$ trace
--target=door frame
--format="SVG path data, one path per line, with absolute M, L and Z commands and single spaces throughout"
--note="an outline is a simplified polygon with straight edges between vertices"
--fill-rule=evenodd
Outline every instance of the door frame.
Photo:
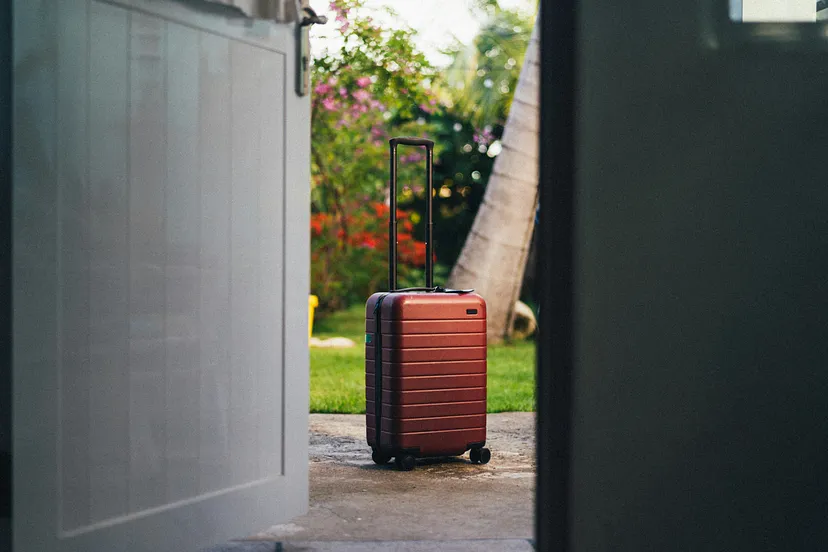
M 537 464 L 535 526 L 537 550 L 570 551 L 572 430 L 573 412 L 572 390 L 574 361 L 574 233 L 576 106 L 577 50 L 576 46 L 577 0 L 556 0 L 542 3 L 538 15 L 540 19 L 540 95 L 541 101 L 540 140 L 538 250 L 536 269 L 536 295 L 541 306 L 536 357 L 537 425 L 536 444 Z
M 0 9 L 0 180 L 3 184 L 0 188 L 0 551 L 11 550 L 11 521 L 12 499 L 12 434 L 11 415 L 12 393 L 11 319 L 12 315 L 11 298 L 12 285 L 11 278 L 12 263 L 11 238 L 11 214 L 12 128 L 12 83 L 13 61 L 12 13 L 11 2 L 6 2 Z

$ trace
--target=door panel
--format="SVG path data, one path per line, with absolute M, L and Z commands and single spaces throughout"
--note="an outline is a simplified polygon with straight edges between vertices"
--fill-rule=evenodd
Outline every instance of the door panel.
M 65 18 L 66 24 L 58 33 L 58 111 L 62 120 L 57 127 L 57 160 L 66 175 L 77 175 L 64 180 L 60 200 L 64 215 L 60 222 L 61 246 L 58 251 L 63 277 L 77 284 L 64 287 L 61 302 L 62 353 L 61 357 L 63 394 L 72 398 L 61 401 L 61 421 L 69 430 L 63 433 L 60 451 L 62 458 L 61 480 L 64 497 L 72 497 L 72 508 L 63 506 L 63 527 L 80 527 L 91 523 L 91 486 L 92 474 L 88 464 L 91 430 L 89 422 L 90 400 L 90 293 L 89 234 L 90 190 L 86 173 L 90 168 L 88 151 L 90 124 L 88 97 L 92 90 L 86 76 L 91 67 L 87 54 L 90 36 L 89 22 L 85 12 L 67 4 L 62 4 L 57 17 Z
M 562 400 L 545 408 L 557 418 L 542 420 L 542 430 L 559 438 L 558 445 L 572 444 L 564 462 L 551 446 L 544 459 L 557 469 L 548 479 L 557 491 L 551 512 L 563 550 L 817 550 L 825 541 L 828 418 L 825 323 L 828 222 L 824 153 L 828 147 L 826 53 L 813 43 L 790 44 L 814 33 L 774 33 L 775 26 L 747 27 L 748 32 L 775 38 L 760 45 L 748 41 L 706 40 L 705 0 L 676 3 L 642 0 L 613 11 L 597 0 L 559 3 L 576 7 L 577 19 L 569 34 L 552 35 L 544 55 L 549 64 L 559 63 L 573 39 L 578 80 L 568 82 L 574 104 L 544 105 L 550 121 L 567 122 L 560 105 L 573 114 L 576 131 L 569 141 L 557 139 L 571 129 L 546 127 L 545 139 L 557 147 L 549 175 L 575 158 L 569 181 L 551 183 L 552 201 L 541 199 L 550 229 L 553 208 L 558 220 L 572 220 L 572 273 L 561 237 L 547 235 L 548 252 L 557 252 L 546 287 L 553 298 L 552 286 L 572 285 L 572 312 L 563 304 L 543 305 L 549 341 L 539 340 L 542 358 L 554 361 L 540 367 L 557 378 L 545 391 L 559 393 Z M 728 19 L 728 1 L 715 0 L 717 18 Z M 568 184 L 574 185 L 574 204 L 563 206 Z M 565 394 L 571 384 L 571 411 Z M 550 20 L 546 29 L 563 30 Z
M 167 454 L 166 480 L 169 501 L 181 500 L 200 494 L 200 428 L 191 422 L 199 419 L 202 391 L 200 354 L 203 336 L 199 332 L 201 320 L 201 277 L 200 273 L 201 217 L 199 114 L 202 102 L 200 97 L 194 99 L 191 89 L 199 89 L 199 37 L 196 29 L 182 28 L 166 34 L 168 56 L 165 76 L 167 85 L 165 110 L 167 114 L 166 143 L 165 232 L 166 236 L 165 307 L 167 353 L 165 363 L 169 375 L 165 398 L 169 414 L 165 435 Z
M 227 147 L 231 130 L 230 96 L 231 92 L 229 44 L 224 38 L 205 34 L 201 39 L 199 81 L 202 92 L 200 98 L 199 123 L 202 130 L 199 143 L 201 152 L 199 178 L 202 200 L 200 204 L 201 217 L 200 270 L 200 342 L 201 373 L 199 458 L 200 462 L 200 485 L 206 493 L 229 486 L 230 472 L 222 468 L 230 462 L 229 438 L 230 344 L 230 268 L 229 263 L 231 226 L 226 211 L 231 199 L 231 188 L 225 184 L 231 181 L 231 150 Z
M 307 310 L 308 268 L 309 103 L 294 94 L 293 26 L 243 21 L 197 4 L 71 0 L 54 4 L 44 1 L 15 4 L 14 310 L 14 550 L 188 550 L 250 534 L 304 512 L 307 506 Z
M 129 22 L 127 13 L 107 5 L 94 3 L 88 6 L 89 50 L 89 98 L 87 104 L 89 111 L 88 162 L 89 211 L 78 219 L 88 227 L 89 307 L 89 411 L 87 415 L 90 436 L 89 455 L 93 459 L 88 466 L 90 477 L 90 523 L 96 523 L 129 513 L 129 410 L 120 407 L 129 396 L 128 346 L 129 334 L 128 315 L 129 279 L 127 230 L 128 226 L 128 118 L 129 108 L 128 85 L 128 50 Z M 82 391 L 70 394 L 59 387 L 59 391 L 70 404 Z M 70 504 L 61 503 L 62 512 L 71 509 Z M 80 281 L 66 287 L 81 287 L 84 283 Z M 80 527 L 62 525 L 65 531 Z M 76 178 L 82 180 L 85 174 L 81 172 Z M 65 72 L 73 72 L 70 64 Z

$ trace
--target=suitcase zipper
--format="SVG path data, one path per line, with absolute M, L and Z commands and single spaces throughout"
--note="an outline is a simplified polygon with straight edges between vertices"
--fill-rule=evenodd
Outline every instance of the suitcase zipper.
M 382 414 L 381 410 L 382 402 L 382 349 L 381 326 L 381 304 L 388 293 L 380 295 L 374 308 L 375 328 L 374 333 L 375 363 L 375 390 L 374 399 L 375 407 L 374 411 L 375 417 L 375 435 L 376 449 L 381 452 L 381 424 Z

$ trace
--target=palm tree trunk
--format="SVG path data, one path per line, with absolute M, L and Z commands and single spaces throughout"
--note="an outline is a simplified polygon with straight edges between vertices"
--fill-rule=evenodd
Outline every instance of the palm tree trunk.
M 538 24 L 536 20 L 502 137 L 502 151 L 496 158 L 483 200 L 461 253 L 451 273 L 448 285 L 455 288 L 473 287 L 487 301 L 488 327 L 488 342 L 493 343 L 501 341 L 510 331 L 514 307 L 519 297 L 533 230 L 538 194 L 539 104 L 539 69 Z

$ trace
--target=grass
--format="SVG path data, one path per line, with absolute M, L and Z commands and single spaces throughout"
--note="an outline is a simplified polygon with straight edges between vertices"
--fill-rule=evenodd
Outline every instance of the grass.
M 346 337 L 355 341 L 358 346 L 347 349 L 333 349 L 311 348 L 310 412 L 323 413 L 365 413 L 364 339 L 364 306 L 356 306 L 315 321 L 313 331 L 314 336 L 319 338 Z M 512 344 L 490 346 L 488 352 L 488 412 L 525 411 L 535 411 L 535 346 L 533 341 Z

